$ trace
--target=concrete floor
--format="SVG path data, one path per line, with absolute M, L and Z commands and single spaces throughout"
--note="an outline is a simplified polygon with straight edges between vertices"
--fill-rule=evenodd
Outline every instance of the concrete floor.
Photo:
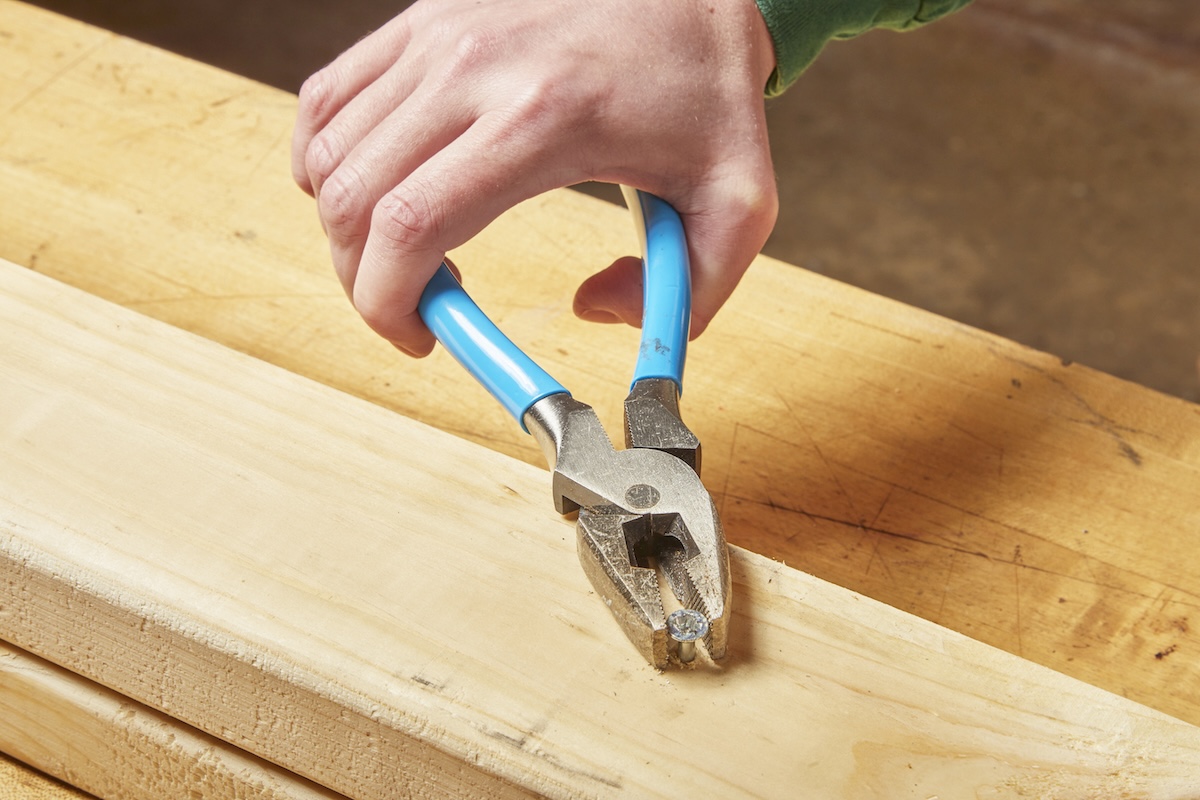
M 1191 401 L 1200 400 L 1200 62 L 1200 4 L 1160 0 L 979 0 L 964 12 L 914 34 L 880 32 L 832 45 L 798 85 L 768 106 L 783 208 L 768 254 Z M 375 0 L 208 0 L 187 4 L 156 0 L 97 3 L 92 0 L 38 0 L 42 5 L 289 90 L 296 90 L 302 79 L 395 11 Z

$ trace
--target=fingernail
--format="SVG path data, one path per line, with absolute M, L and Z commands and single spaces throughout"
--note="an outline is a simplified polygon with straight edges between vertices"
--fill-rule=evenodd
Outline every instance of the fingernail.
M 579 318 L 589 322 L 608 324 L 619 323 L 623 320 L 613 312 L 602 309 L 589 308 L 576 311 L 576 314 Z
M 429 355 L 432 352 L 433 346 L 420 350 L 415 350 L 405 346 L 403 346 L 395 342 L 391 342 L 394 348 L 400 351 L 406 355 L 415 358 L 423 358 Z

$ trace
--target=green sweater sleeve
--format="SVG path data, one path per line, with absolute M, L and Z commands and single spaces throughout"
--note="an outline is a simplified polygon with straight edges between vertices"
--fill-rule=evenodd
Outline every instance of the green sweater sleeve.
M 918 27 L 966 5 L 971 0 L 756 0 L 774 42 L 777 66 L 766 87 L 767 96 L 780 95 L 812 62 L 829 40 L 850 38 L 875 28 L 902 30 Z

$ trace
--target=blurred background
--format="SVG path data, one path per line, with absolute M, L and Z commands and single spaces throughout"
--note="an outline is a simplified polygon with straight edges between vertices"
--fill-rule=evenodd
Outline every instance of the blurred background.
M 781 196 L 781 216 L 765 252 L 777 258 L 1191 401 L 1200 401 L 1200 10 L 1200 4 L 1173 0 L 979 0 L 963 12 L 913 33 L 874 32 L 850 41 L 833 43 L 794 88 L 767 105 Z M 308 75 L 405 6 L 361 0 L 122 0 L 36 0 L 37 4 L 294 92 Z M 580 189 L 619 202 L 611 187 L 586 186 Z

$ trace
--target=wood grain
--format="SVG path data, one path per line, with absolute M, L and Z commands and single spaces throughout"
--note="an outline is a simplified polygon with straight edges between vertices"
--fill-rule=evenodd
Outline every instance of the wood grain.
M 1200 721 L 1200 676 L 1195 668 L 1197 577 L 1200 409 L 820 278 L 763 259 L 693 351 L 684 410 L 707 444 L 706 473 L 734 542 L 1195 723 Z M 0 184 L 8 201 L 0 218 L 0 255 L 510 455 L 537 463 L 535 449 L 457 368 L 440 357 L 416 364 L 397 357 L 357 322 L 331 277 L 310 201 L 289 185 L 286 147 L 295 98 L 16 3 L 0 2 Z M 556 193 L 517 208 L 457 255 L 474 292 L 512 335 L 613 423 L 634 344 L 627 332 L 577 324 L 568 313 L 572 282 L 635 245 L 622 213 L 568 193 Z
M 0 754 L 0 800 L 87 800 L 92 796 L 83 793 L 77 789 L 32 769 L 28 765 L 15 760 L 4 754 Z
M 706 444 L 706 479 L 719 499 L 731 540 L 913 613 L 1193 722 L 1200 722 L 1197 620 L 1200 585 L 1200 409 L 803 271 L 761 259 L 707 334 L 694 344 L 684 410 Z M 11 201 L 0 219 L 0 254 L 94 293 L 530 463 L 540 463 L 535 447 L 458 367 L 440 355 L 419 363 L 399 357 L 358 322 L 332 276 L 311 201 L 290 184 L 287 158 L 294 97 L 7 0 L 0 4 L 0 110 L 0 186 Z M 635 345 L 630 332 L 576 322 L 568 311 L 575 281 L 636 245 L 622 211 L 561 191 L 530 202 L 508 214 L 456 255 L 474 293 L 510 334 L 614 425 Z
M 836 797 L 1024 796 L 1190 798 L 1200 792 L 1200 730 L 745 550 L 734 552 L 735 627 L 728 664 L 660 674 L 643 663 L 591 591 L 575 560 L 572 527 L 548 506 L 547 473 L 10 265 L 0 278 L 0 423 L 0 637 L 320 784 L 355 797 L 609 796 Z
M 185 796 L 260 798 L 264 800 L 335 800 L 336 795 L 246 753 L 6 643 L 0 641 L 0 741 L 10 754 L 98 797 L 152 800 Z M 0 797 L 4 800 L 59 800 L 83 796 L 47 779 L 26 782 L 22 790 L 16 781 L 0 782 Z

